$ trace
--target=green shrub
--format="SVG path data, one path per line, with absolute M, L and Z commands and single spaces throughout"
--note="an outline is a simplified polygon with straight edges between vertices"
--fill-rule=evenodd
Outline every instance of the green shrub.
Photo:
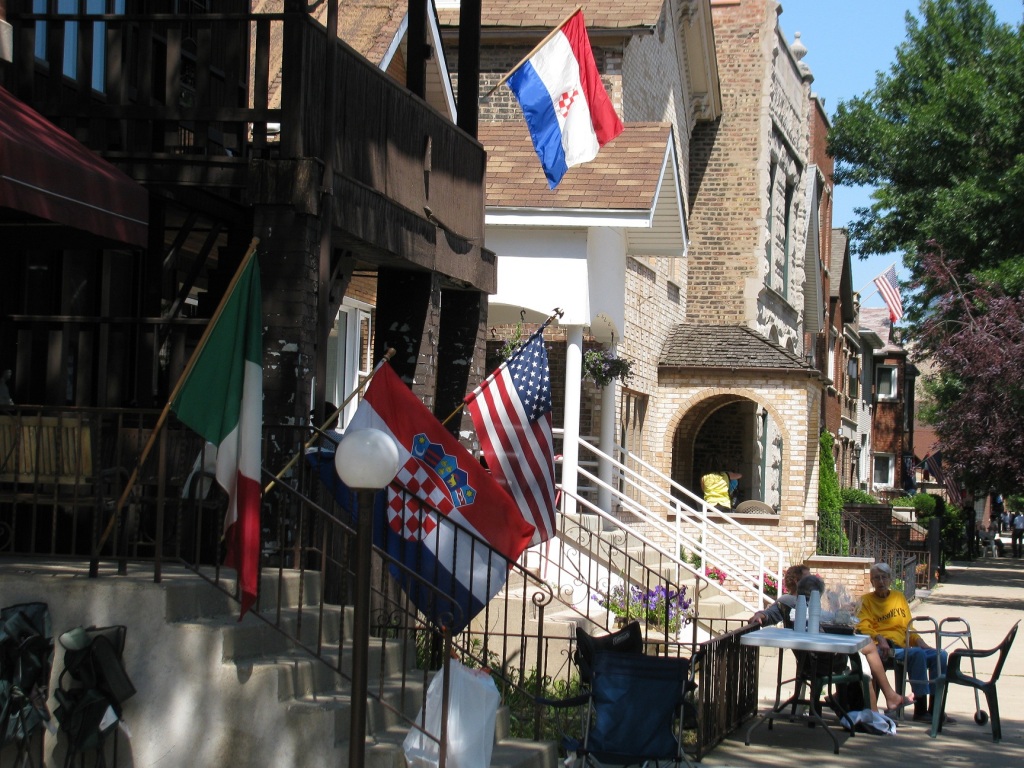
M 893 507 L 913 507 L 914 505 L 913 497 L 906 496 L 902 496 L 894 499 L 890 502 Z
M 840 493 L 844 505 L 853 504 L 878 504 L 880 500 L 860 488 L 850 488 L 841 488 Z
M 834 464 L 833 448 L 834 438 L 828 431 L 822 431 L 819 440 L 819 511 L 818 534 L 818 553 L 845 556 L 849 553 L 849 543 L 842 526 L 841 514 L 843 502 Z
M 934 516 L 937 504 L 937 500 L 935 496 L 930 494 L 920 493 L 912 497 L 913 501 L 913 506 L 916 512 L 918 522 L 924 522 Z

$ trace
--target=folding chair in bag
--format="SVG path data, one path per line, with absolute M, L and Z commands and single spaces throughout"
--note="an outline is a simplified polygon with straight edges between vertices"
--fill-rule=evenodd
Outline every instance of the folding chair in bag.
M 539 700 L 554 708 L 585 707 L 580 723 L 583 736 L 563 738 L 563 745 L 576 766 L 615 765 L 692 765 L 684 752 L 680 736 L 686 714 L 691 706 L 686 697 L 687 691 L 694 689 L 690 659 L 643 655 L 643 637 L 635 621 L 618 632 L 601 637 L 593 637 L 577 629 L 578 644 L 574 656 L 582 682 L 587 689 L 582 694 L 563 700 Z
M 54 713 L 62 732 L 68 737 L 64 768 L 76 765 L 84 766 L 86 753 L 94 753 L 94 767 L 107 766 L 107 738 L 114 733 L 112 765 L 117 765 L 117 750 L 116 729 L 121 720 L 123 703 L 136 692 L 123 666 L 122 659 L 127 627 L 118 625 L 109 627 L 76 628 L 61 635 L 59 641 L 65 651 L 64 664 L 54 696 L 58 703 Z
M 13 767 L 36 766 L 31 747 L 32 738 L 43 729 L 50 716 L 46 706 L 53 653 L 53 641 L 47 603 L 33 602 L 10 606 L 0 610 L 0 749 L 13 745 L 16 752 Z M 42 761 L 40 740 L 39 761 L 40 766 Z

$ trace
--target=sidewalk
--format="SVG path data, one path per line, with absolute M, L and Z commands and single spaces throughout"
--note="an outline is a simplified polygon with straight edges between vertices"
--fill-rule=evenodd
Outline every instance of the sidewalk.
M 776 721 L 771 731 L 763 723 L 751 736 L 750 747 L 743 744 L 751 720 L 705 756 L 701 765 L 711 768 L 790 765 L 821 765 L 854 768 L 905 768 L 910 763 L 936 767 L 950 765 L 1017 768 L 1024 757 L 1024 630 L 1020 632 L 1010 651 L 997 686 L 1003 736 L 1000 744 L 992 741 L 990 722 L 981 727 L 974 722 L 975 704 L 973 690 L 962 686 L 951 686 L 946 711 L 957 723 L 946 726 L 936 739 L 929 738 L 930 723 L 912 722 L 909 708 L 894 737 L 859 734 L 852 738 L 836 724 L 834 731 L 840 739 L 840 754 L 834 754 L 829 736 L 801 722 Z M 1016 619 L 1024 618 L 1024 560 L 1005 557 L 950 564 L 944 580 L 928 593 L 920 590 L 912 609 L 915 616 L 960 617 L 970 624 L 974 648 L 987 650 L 999 644 Z M 772 652 L 762 648 L 759 677 L 761 705 L 766 708 L 774 702 L 777 658 Z M 978 661 L 977 677 L 988 680 L 993 661 L 987 659 Z M 954 639 L 947 648 L 951 651 L 963 645 Z M 980 695 L 981 709 L 989 711 L 984 695 Z

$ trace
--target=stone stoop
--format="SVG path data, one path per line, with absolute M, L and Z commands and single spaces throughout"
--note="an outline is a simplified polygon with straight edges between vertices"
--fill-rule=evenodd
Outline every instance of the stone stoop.
M 48 602 L 55 636 L 75 626 L 125 624 L 128 629 L 123 663 L 138 693 L 126 702 L 123 715 L 131 734 L 118 735 L 118 763 L 124 765 L 159 765 L 163 768 L 191 768 L 198 765 L 293 766 L 303 768 L 347 766 L 350 701 L 348 682 L 252 614 L 238 622 L 238 604 L 184 569 L 165 568 L 163 582 L 154 584 L 151 570 L 131 569 L 128 576 L 103 575 L 98 579 L 87 579 L 84 570 L 57 563 L 44 567 L 22 561 L 13 567 L 0 560 L 0 606 L 39 600 Z M 381 690 L 386 701 L 410 718 L 415 716 L 428 680 L 423 672 L 407 672 L 405 705 L 401 704 L 400 679 L 412 666 L 415 650 L 405 651 L 397 641 L 371 642 L 369 664 L 370 689 Z M 394 713 L 371 698 L 367 712 L 368 729 L 366 763 L 369 768 L 404 768 L 405 727 Z M 507 732 L 507 712 L 496 729 L 497 743 L 492 768 L 554 768 L 558 760 L 555 745 L 499 738 Z M 335 659 L 340 651 L 343 671 L 351 672 L 350 638 L 338 638 L 341 608 L 327 606 L 323 642 Z M 280 586 L 282 620 L 294 628 L 298 623 L 299 575 L 288 571 Z M 63 765 L 67 737 L 47 734 L 44 742 L 45 766 Z M 276 571 L 265 573 L 262 611 L 272 618 L 278 610 Z M 317 640 L 317 608 L 302 611 L 301 642 L 315 648 Z M 309 574 L 301 589 L 307 607 L 318 600 L 318 574 Z M 63 667 L 63 649 L 57 644 L 51 677 L 51 695 Z

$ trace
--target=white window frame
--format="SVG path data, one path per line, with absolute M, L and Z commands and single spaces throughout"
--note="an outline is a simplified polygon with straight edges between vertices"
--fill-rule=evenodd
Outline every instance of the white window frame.
M 896 366 L 890 365 L 879 365 L 875 367 L 876 390 L 878 400 L 891 401 L 898 399 L 898 370 Z M 890 393 L 883 395 L 881 386 L 883 375 L 889 377 L 891 382 Z
M 894 487 L 896 462 L 896 458 L 895 454 L 877 452 L 873 454 L 872 463 L 872 479 L 874 487 Z M 888 465 L 886 480 L 879 480 L 878 466 L 879 460 L 885 460 Z

